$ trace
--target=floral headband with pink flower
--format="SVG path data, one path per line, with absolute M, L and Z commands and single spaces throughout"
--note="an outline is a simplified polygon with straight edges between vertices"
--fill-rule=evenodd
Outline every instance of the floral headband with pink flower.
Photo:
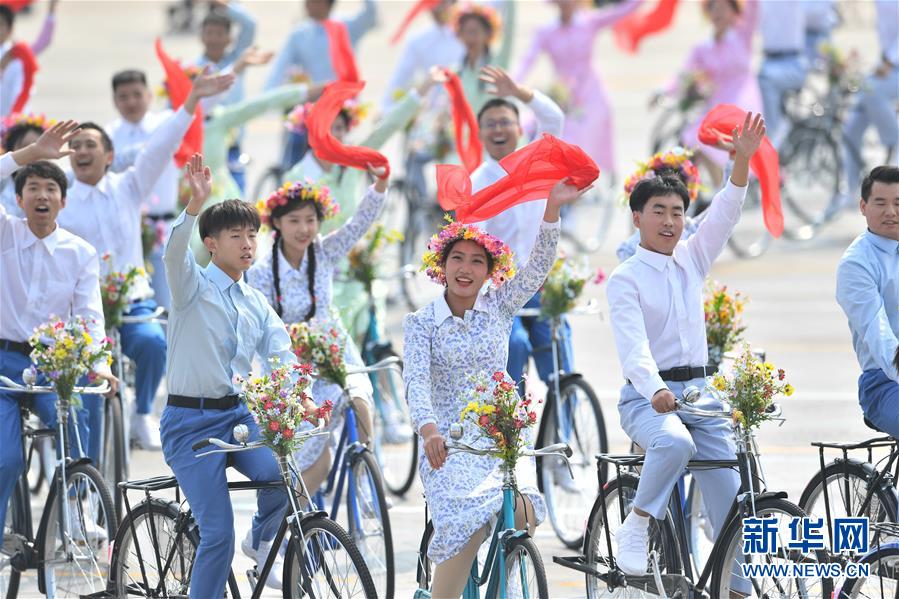
M 423 256 L 421 270 L 426 271 L 427 276 L 437 283 L 446 285 L 446 278 L 442 260 L 445 249 L 454 242 L 461 240 L 470 240 L 482 246 L 493 259 L 493 271 L 489 273 L 494 286 L 498 287 L 515 276 L 516 272 L 512 252 L 508 245 L 499 239 L 474 226 L 450 220 L 450 222 L 431 238 L 428 244 L 428 250 Z
M 492 7 L 472 2 L 467 2 L 455 5 L 451 14 L 452 29 L 458 34 L 459 33 L 462 20 L 469 16 L 477 16 L 484 20 L 489 26 L 490 32 L 488 43 L 493 43 L 498 37 L 502 30 L 502 19 L 497 11 Z
M 55 120 L 47 118 L 45 114 L 25 113 L 13 113 L 0 120 L 0 142 L 5 148 L 7 136 L 11 129 L 19 126 L 30 125 L 45 130 L 55 124 Z
M 700 175 L 696 166 L 690 159 L 693 155 L 692 150 L 676 147 L 672 149 L 656 153 L 646 161 L 638 163 L 638 169 L 625 179 L 624 188 L 625 195 L 629 196 L 640 181 L 657 177 L 660 170 L 668 169 L 678 171 L 681 179 L 685 182 L 691 202 L 696 199 L 701 189 Z
M 307 179 L 302 182 L 286 183 L 280 188 L 274 192 L 265 200 L 259 200 L 256 205 L 262 224 L 271 226 L 271 214 L 276 207 L 285 205 L 290 201 L 312 201 L 320 207 L 323 219 L 329 219 L 339 213 L 339 206 L 330 191 L 329 187 L 317 184 Z
M 360 124 L 361 120 L 365 118 L 368 114 L 369 109 L 368 104 L 359 103 L 356 99 L 348 99 L 343 105 L 340 111 L 340 115 L 346 118 L 349 124 L 347 129 L 351 130 Z M 285 120 L 285 127 L 288 131 L 299 134 L 306 133 L 306 118 L 313 103 L 297 104 L 287 116 Z

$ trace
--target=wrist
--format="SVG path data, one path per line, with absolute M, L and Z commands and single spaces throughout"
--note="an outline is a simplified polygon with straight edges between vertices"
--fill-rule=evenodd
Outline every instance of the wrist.
M 529 103 L 533 100 L 534 96 L 534 91 L 530 88 L 526 86 L 518 86 L 517 91 L 515 97 L 525 104 Z

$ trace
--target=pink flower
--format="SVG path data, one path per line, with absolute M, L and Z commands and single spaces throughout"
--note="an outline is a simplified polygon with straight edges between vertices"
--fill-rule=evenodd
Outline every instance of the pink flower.
M 294 434 L 293 430 L 289 428 L 285 428 L 282 432 L 283 437 L 286 439 L 292 439 Z
M 488 415 L 482 415 L 481 417 L 480 415 L 478 422 L 480 426 L 485 427 L 489 426 L 490 424 L 490 419 Z
M 500 382 L 502 382 L 504 378 L 504 374 L 500 371 L 496 371 L 492 376 L 493 381 Z
M 276 421 L 271 421 L 268 426 L 269 430 L 275 432 L 279 431 L 280 427 L 279 423 Z
M 596 276 L 593 282 L 596 285 L 600 285 L 605 281 L 607 277 L 605 271 L 600 267 L 597 272 Z

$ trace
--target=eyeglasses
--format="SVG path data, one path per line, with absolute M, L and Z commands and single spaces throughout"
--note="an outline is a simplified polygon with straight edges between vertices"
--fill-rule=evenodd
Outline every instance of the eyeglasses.
M 518 124 L 517 122 L 506 118 L 504 118 L 497 121 L 489 120 L 485 121 L 483 128 L 487 130 L 500 129 L 510 128 Z

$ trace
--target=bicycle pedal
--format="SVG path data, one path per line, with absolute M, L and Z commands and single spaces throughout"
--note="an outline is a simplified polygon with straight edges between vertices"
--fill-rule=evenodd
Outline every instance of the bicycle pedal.
M 257 570 L 255 566 L 252 568 L 247 570 L 246 573 L 247 580 L 249 581 L 251 587 L 251 591 L 255 591 L 255 589 L 258 583 L 259 575 Z

